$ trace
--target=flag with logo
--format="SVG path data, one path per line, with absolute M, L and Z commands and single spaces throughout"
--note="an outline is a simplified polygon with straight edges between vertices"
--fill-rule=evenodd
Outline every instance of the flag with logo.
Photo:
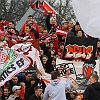
M 16 43 L 13 41 L 9 41 L 9 47 L 11 47 L 11 48 L 19 53 L 24 55 L 29 58 L 31 62 L 30 65 L 34 65 L 35 60 L 36 62 L 38 71 L 42 74 L 45 72 L 41 63 L 39 56 L 39 40 L 37 39 L 34 40 L 25 42 L 26 43 Z
M 95 60 L 95 56 L 97 45 L 97 40 L 99 39 L 95 38 L 88 38 L 74 37 L 68 37 L 65 44 L 65 50 L 64 59 L 69 60 L 78 60 L 82 61 Z
M 63 78 L 66 74 L 66 71 L 69 70 L 70 70 L 70 78 L 72 81 L 73 82 L 77 81 L 75 82 L 77 82 L 79 86 L 84 86 L 88 84 L 89 79 L 92 74 L 98 74 L 98 76 L 100 72 L 99 71 L 99 60 L 91 61 L 79 62 L 75 61 L 71 61 L 60 59 L 56 59 L 56 67 L 60 73 L 62 77 L 63 75 Z
M 10 48 L 6 47 L 2 47 L 1 45 L 0 50 L 0 86 L 2 86 L 6 83 L 5 82 L 9 80 L 15 75 L 29 67 L 30 63 L 29 57 L 28 59 L 25 55 L 22 54 L 19 54 L 19 53 L 15 51 Z

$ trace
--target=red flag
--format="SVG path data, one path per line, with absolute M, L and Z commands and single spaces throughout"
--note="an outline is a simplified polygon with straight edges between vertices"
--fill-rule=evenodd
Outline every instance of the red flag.
M 30 0 L 30 4 L 32 9 L 35 10 L 42 12 L 47 15 L 48 14 L 51 12 L 54 14 L 57 14 L 57 12 L 45 1 L 41 3 L 42 2 L 38 1 L 36 3 L 36 0 L 33 4 L 31 0 Z
M 57 13 L 45 0 L 43 3 L 44 8 L 48 11 L 48 13 L 52 12 L 53 14 L 57 14 Z M 44 13 L 46 13 L 45 11 Z
M 20 96 L 23 100 L 24 98 L 24 94 L 25 92 L 24 87 L 25 86 L 21 85 Z

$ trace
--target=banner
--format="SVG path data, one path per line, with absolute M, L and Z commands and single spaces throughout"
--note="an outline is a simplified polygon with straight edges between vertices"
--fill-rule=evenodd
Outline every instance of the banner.
M 87 38 L 73 37 L 68 37 L 65 44 L 65 50 L 64 59 L 70 60 L 74 60 L 77 61 L 78 60 L 82 61 L 95 60 L 95 56 L 97 45 L 97 40 L 99 39 L 93 38 Z
M 85 86 L 86 85 L 87 86 L 89 79 L 91 75 L 91 74 L 95 73 L 93 74 L 98 74 L 99 76 L 99 60 L 97 60 L 93 62 L 84 62 L 70 61 L 60 59 L 56 59 L 56 67 L 60 73 L 62 75 L 60 76 L 65 76 L 67 68 L 68 70 L 69 68 L 71 75 L 70 76 L 73 81 L 75 80 L 81 88 L 81 86 Z
M 70 75 L 69 77 L 71 81 L 71 85 L 72 85 L 71 91 L 78 89 L 81 90 L 85 90 L 85 89 L 89 83 L 89 79 L 92 74 L 98 74 L 98 75 L 100 74 L 99 69 L 100 71 L 99 64 L 99 60 L 95 60 L 94 62 L 83 62 L 71 61 L 59 59 L 56 59 L 56 68 L 60 73 L 61 79 L 62 81 L 66 81 L 66 71 L 69 70 L 70 70 Z M 41 76 L 42 80 L 44 81 L 46 85 L 50 84 L 51 79 L 51 75 L 46 73 L 45 74 Z
M 32 9 L 35 10 L 40 11 L 38 12 L 42 12 L 47 15 L 51 12 L 51 13 L 56 14 L 58 13 L 45 1 L 42 2 L 42 3 L 39 1 L 35 1 L 33 4 L 31 0 L 30 0 L 30 4 Z
M 35 40 L 37 39 L 34 40 L 25 42 L 26 43 L 18 43 L 14 44 L 16 43 L 12 41 L 9 41 L 9 46 L 14 50 L 21 54 L 23 54 L 30 59 L 31 63 L 30 66 L 34 65 L 35 60 L 36 62 L 37 68 L 40 73 L 42 74 L 46 73 L 45 72 L 42 65 L 41 61 L 39 57 L 39 40 Z
M 100 35 L 99 37 L 100 31 L 100 16 L 99 18 L 100 14 L 100 9 L 99 11 L 100 7 L 99 4 L 100 6 L 100 0 L 80 0 L 82 1 L 78 0 L 72 0 L 72 5 L 74 9 L 75 14 L 77 18 L 77 19 L 79 22 L 83 30 L 84 31 L 88 34 L 93 37 L 98 37 L 99 39 Z
M 5 84 L 5 82 L 11 79 L 12 79 L 13 76 L 24 70 L 29 67 L 30 63 L 30 61 L 27 57 L 22 54 L 20 54 L 9 48 L 5 47 L 6 48 L 0 47 L 0 87 Z

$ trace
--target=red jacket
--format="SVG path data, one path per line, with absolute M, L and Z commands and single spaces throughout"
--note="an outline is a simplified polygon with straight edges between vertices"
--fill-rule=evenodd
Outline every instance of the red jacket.
M 39 35 L 40 31 L 38 25 L 39 24 L 37 24 L 33 21 L 32 23 L 33 27 L 38 33 Z M 26 21 L 24 25 L 22 27 L 21 31 L 24 31 L 25 29 L 26 24 L 27 25 L 29 21 Z

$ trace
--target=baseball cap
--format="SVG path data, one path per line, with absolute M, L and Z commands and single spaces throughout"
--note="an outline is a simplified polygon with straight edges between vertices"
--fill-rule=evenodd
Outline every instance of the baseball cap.
M 12 87 L 12 91 L 14 92 L 16 90 L 21 89 L 21 86 L 18 86 L 16 85 Z
M 65 20 L 61 22 L 61 26 L 62 25 L 65 23 L 67 23 L 67 21 Z

